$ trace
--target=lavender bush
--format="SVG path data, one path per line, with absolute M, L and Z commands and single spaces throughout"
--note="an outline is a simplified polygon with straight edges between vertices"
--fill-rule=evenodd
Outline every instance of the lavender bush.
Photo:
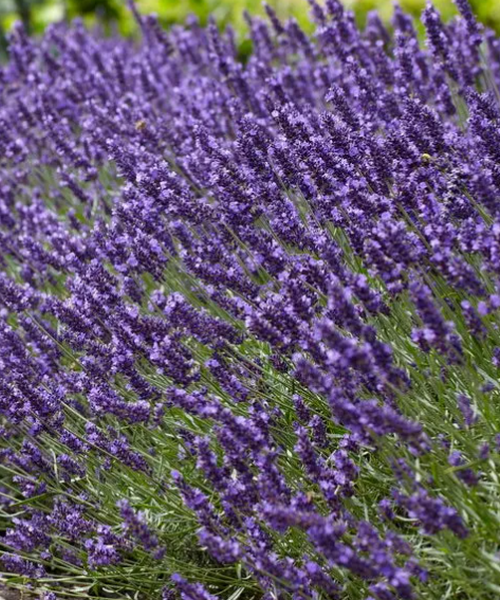
M 46 600 L 80 598 L 293 600 L 337 598 L 341 600 L 494 599 L 500 594 L 500 409 L 500 94 L 500 40 L 477 23 L 466 0 L 455 0 L 462 16 L 446 25 L 431 4 L 422 15 L 427 41 L 422 48 L 411 19 L 396 7 L 390 32 L 373 13 L 362 32 L 337 0 L 327 0 L 325 8 L 310 0 L 316 33 L 308 38 L 293 19 L 284 23 L 267 7 L 268 22 L 247 16 L 254 51 L 246 64 L 239 62 L 233 33 L 191 21 L 167 32 L 131 6 L 141 30 L 141 42 L 105 37 L 76 24 L 51 26 L 40 40 L 29 39 L 20 27 L 11 35 L 9 63 L 1 70 L 0 305 L 0 532 L 2 576 L 13 586 L 31 589 Z

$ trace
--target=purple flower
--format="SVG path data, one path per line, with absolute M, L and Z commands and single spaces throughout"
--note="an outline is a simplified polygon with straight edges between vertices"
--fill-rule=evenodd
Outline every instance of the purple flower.
M 110 527 L 105 525 L 99 525 L 97 528 L 97 537 L 86 540 L 84 545 L 88 555 L 88 563 L 90 568 L 93 569 L 119 563 L 121 559 L 122 540 L 117 535 L 112 532 Z
M 211 594 L 199 583 L 190 584 L 178 574 L 174 573 L 171 578 L 180 594 L 182 600 L 215 600 L 215 596 Z
M 213 18 L 203 27 L 194 19 L 164 31 L 156 17 L 140 15 L 133 1 L 128 2 L 141 33 L 137 41 L 86 30 L 82 22 L 55 25 L 33 39 L 18 25 L 9 36 L 9 59 L 0 70 L 0 449 L 5 571 L 36 579 L 68 562 L 77 570 L 100 571 L 108 587 L 138 559 L 145 578 L 151 562 L 164 557 L 163 537 L 179 527 L 188 534 L 171 541 L 187 578 L 214 561 L 220 572 L 207 587 L 170 572 L 144 588 L 165 598 L 207 599 L 232 593 L 225 577 L 242 568 L 250 594 L 265 598 L 344 597 L 351 587 L 376 600 L 411 599 L 421 594 L 426 577 L 418 562 L 423 550 L 438 569 L 442 530 L 456 536 L 450 592 L 466 588 L 458 583 L 463 538 L 484 530 L 483 511 L 461 510 L 477 500 L 469 488 L 480 483 L 469 450 L 487 476 L 496 395 L 480 385 L 493 380 L 500 362 L 495 317 L 500 304 L 500 113 L 496 91 L 500 86 L 500 41 L 478 24 L 466 0 L 455 0 L 461 16 L 446 24 L 430 3 L 422 14 L 427 43 L 421 43 L 412 19 L 396 6 L 391 30 L 372 12 L 363 31 L 340 0 L 309 1 L 316 31 L 310 35 L 294 19 L 283 21 L 266 5 L 267 19 L 245 15 L 253 52 L 242 62 L 233 29 L 220 30 Z M 455 411 L 446 401 L 456 393 Z
M 125 534 L 130 535 L 136 539 L 141 544 L 145 550 L 156 553 L 160 550 L 158 538 L 149 528 L 147 524 L 145 515 L 141 512 L 137 513 L 133 510 L 127 500 L 123 499 L 118 501 L 117 505 L 120 510 L 120 515 L 123 519 L 122 528 Z M 159 556 L 162 554 L 156 554 Z
M 469 398 L 463 394 L 459 394 L 457 399 L 457 403 L 461 413 L 466 427 L 470 427 L 477 421 L 477 417 L 474 411 Z
M 453 467 L 459 467 L 456 471 L 456 476 L 469 486 L 474 486 L 478 484 L 479 480 L 478 476 L 472 469 L 468 468 L 463 468 L 466 464 L 460 452 L 458 451 L 453 451 L 448 458 L 449 464 Z

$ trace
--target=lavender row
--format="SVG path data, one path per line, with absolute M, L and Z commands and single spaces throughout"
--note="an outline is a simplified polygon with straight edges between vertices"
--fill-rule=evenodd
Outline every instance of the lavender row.
M 0 319 L 0 441 L 2 563 L 13 584 L 34 586 L 49 599 L 75 594 L 71 577 L 96 598 L 108 589 L 166 599 L 234 598 L 383 600 L 444 597 L 452 593 L 471 599 L 498 592 L 498 415 L 500 192 L 500 41 L 476 22 L 466 2 L 456 0 L 462 16 L 445 25 L 430 4 L 422 15 L 427 45 L 421 46 L 412 20 L 396 6 L 391 31 L 373 13 L 362 32 L 337 0 L 327 0 L 325 9 L 310 0 L 316 33 L 308 37 L 292 19 L 283 24 L 268 6 L 268 22 L 247 16 L 254 51 L 245 65 L 240 62 L 234 33 L 194 21 L 164 32 L 155 19 L 137 14 L 140 42 L 105 36 L 80 24 L 51 26 L 40 40 L 29 39 L 19 26 L 12 32 L 9 63 L 1 70 Z

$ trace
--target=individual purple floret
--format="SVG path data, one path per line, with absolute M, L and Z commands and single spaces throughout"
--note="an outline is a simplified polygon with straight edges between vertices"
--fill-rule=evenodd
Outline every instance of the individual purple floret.
M 182 600 L 215 600 L 215 596 L 206 591 L 202 585 L 197 583 L 193 584 L 188 583 L 186 580 L 176 573 L 174 573 L 171 577 L 179 592 Z

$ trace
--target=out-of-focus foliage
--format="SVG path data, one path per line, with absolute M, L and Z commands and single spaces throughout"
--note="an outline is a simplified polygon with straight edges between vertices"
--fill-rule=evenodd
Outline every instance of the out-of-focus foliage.
M 480 21 L 499 32 L 500 32 L 500 2 L 497 0 L 469 0 L 474 12 Z M 390 19 L 393 11 L 393 5 L 396 0 L 344 0 L 345 4 L 355 11 L 359 18 L 363 19 L 368 12 L 372 10 L 377 10 L 385 20 Z M 426 3 L 426 0 L 399 0 L 399 3 L 405 11 L 419 17 Z M 452 0 L 433 0 L 433 3 L 436 7 L 442 13 L 443 17 L 448 18 L 456 14 L 456 10 Z
M 7 30 L 13 21 L 22 17 L 36 31 L 42 29 L 49 23 L 64 17 L 70 18 L 80 15 L 90 20 L 100 17 L 108 21 L 117 20 L 122 30 L 128 31 L 133 25 L 124 0 L 0 0 L 0 18 L 3 28 Z M 136 0 L 140 11 L 157 13 L 165 24 L 184 20 L 189 13 L 194 13 L 204 22 L 209 14 L 213 14 L 220 22 L 230 22 L 238 28 L 243 26 L 243 13 L 245 9 L 251 11 L 253 15 L 261 9 L 261 0 Z M 500 31 L 500 2 L 496 0 L 470 0 L 476 13 L 485 24 Z M 388 20 L 392 12 L 393 0 L 345 0 L 346 5 L 353 9 L 362 21 L 367 12 L 376 9 Z M 292 14 L 303 22 L 308 11 L 307 0 L 268 0 L 281 16 Z M 425 0 L 399 0 L 405 10 L 418 15 L 425 4 Z M 435 0 L 435 4 L 446 18 L 454 14 L 454 8 L 451 0 Z
M 134 26 L 133 20 L 126 6 L 126 0 L 0 0 L 0 22 L 6 31 L 14 21 L 19 19 L 23 11 L 28 17 L 32 31 L 40 31 L 49 23 L 62 18 L 72 18 L 80 16 L 89 21 L 99 19 L 109 22 L 117 22 L 122 33 L 128 33 Z M 136 0 L 136 5 L 142 13 L 156 13 L 164 25 L 181 22 L 190 14 L 196 14 L 204 24 L 210 14 L 221 24 L 230 23 L 238 30 L 244 27 L 244 15 L 245 9 L 255 15 L 262 11 L 262 0 Z M 303 24 L 307 21 L 308 7 L 306 0 L 268 0 L 268 4 L 272 6 L 281 17 L 294 16 Z
M 70 20 L 76 17 L 82 17 L 88 25 L 98 21 L 112 27 L 117 27 L 122 35 L 130 34 L 135 28 L 135 23 L 125 0 L 0 0 L 0 57 L 5 54 L 6 34 L 15 21 L 22 20 L 29 32 L 40 33 L 50 23 L 64 19 Z M 191 14 L 195 14 L 204 25 L 211 14 L 221 26 L 230 24 L 240 33 L 245 27 L 244 13 L 248 10 L 252 15 L 263 13 L 262 0 L 136 0 L 137 8 L 143 13 L 156 13 L 164 26 L 182 22 Z M 267 0 L 281 18 L 294 16 L 306 30 L 310 30 L 307 0 Z
M 14 21 L 21 19 L 30 31 L 40 32 L 50 23 L 64 18 L 69 19 L 80 16 L 87 22 L 99 21 L 117 26 L 122 34 L 129 34 L 134 28 L 133 18 L 127 9 L 125 0 L 0 0 L 0 37 L 10 28 Z M 164 25 L 181 22 L 190 14 L 196 14 L 203 24 L 211 14 L 222 25 L 231 23 L 238 33 L 245 28 L 244 15 L 245 9 L 254 14 L 262 12 L 262 0 L 135 0 L 139 10 L 145 13 L 156 13 Z M 363 23 L 369 10 L 377 10 L 385 20 L 389 20 L 392 14 L 394 0 L 344 0 L 345 4 L 355 12 L 359 21 Z M 307 17 L 309 10 L 307 0 L 268 0 L 280 17 L 293 16 L 307 29 L 311 26 Z M 483 23 L 500 33 L 500 0 L 470 0 L 476 14 Z M 406 11 L 418 16 L 425 5 L 425 0 L 398 0 Z M 436 6 L 446 19 L 457 13 L 451 0 L 433 0 Z

